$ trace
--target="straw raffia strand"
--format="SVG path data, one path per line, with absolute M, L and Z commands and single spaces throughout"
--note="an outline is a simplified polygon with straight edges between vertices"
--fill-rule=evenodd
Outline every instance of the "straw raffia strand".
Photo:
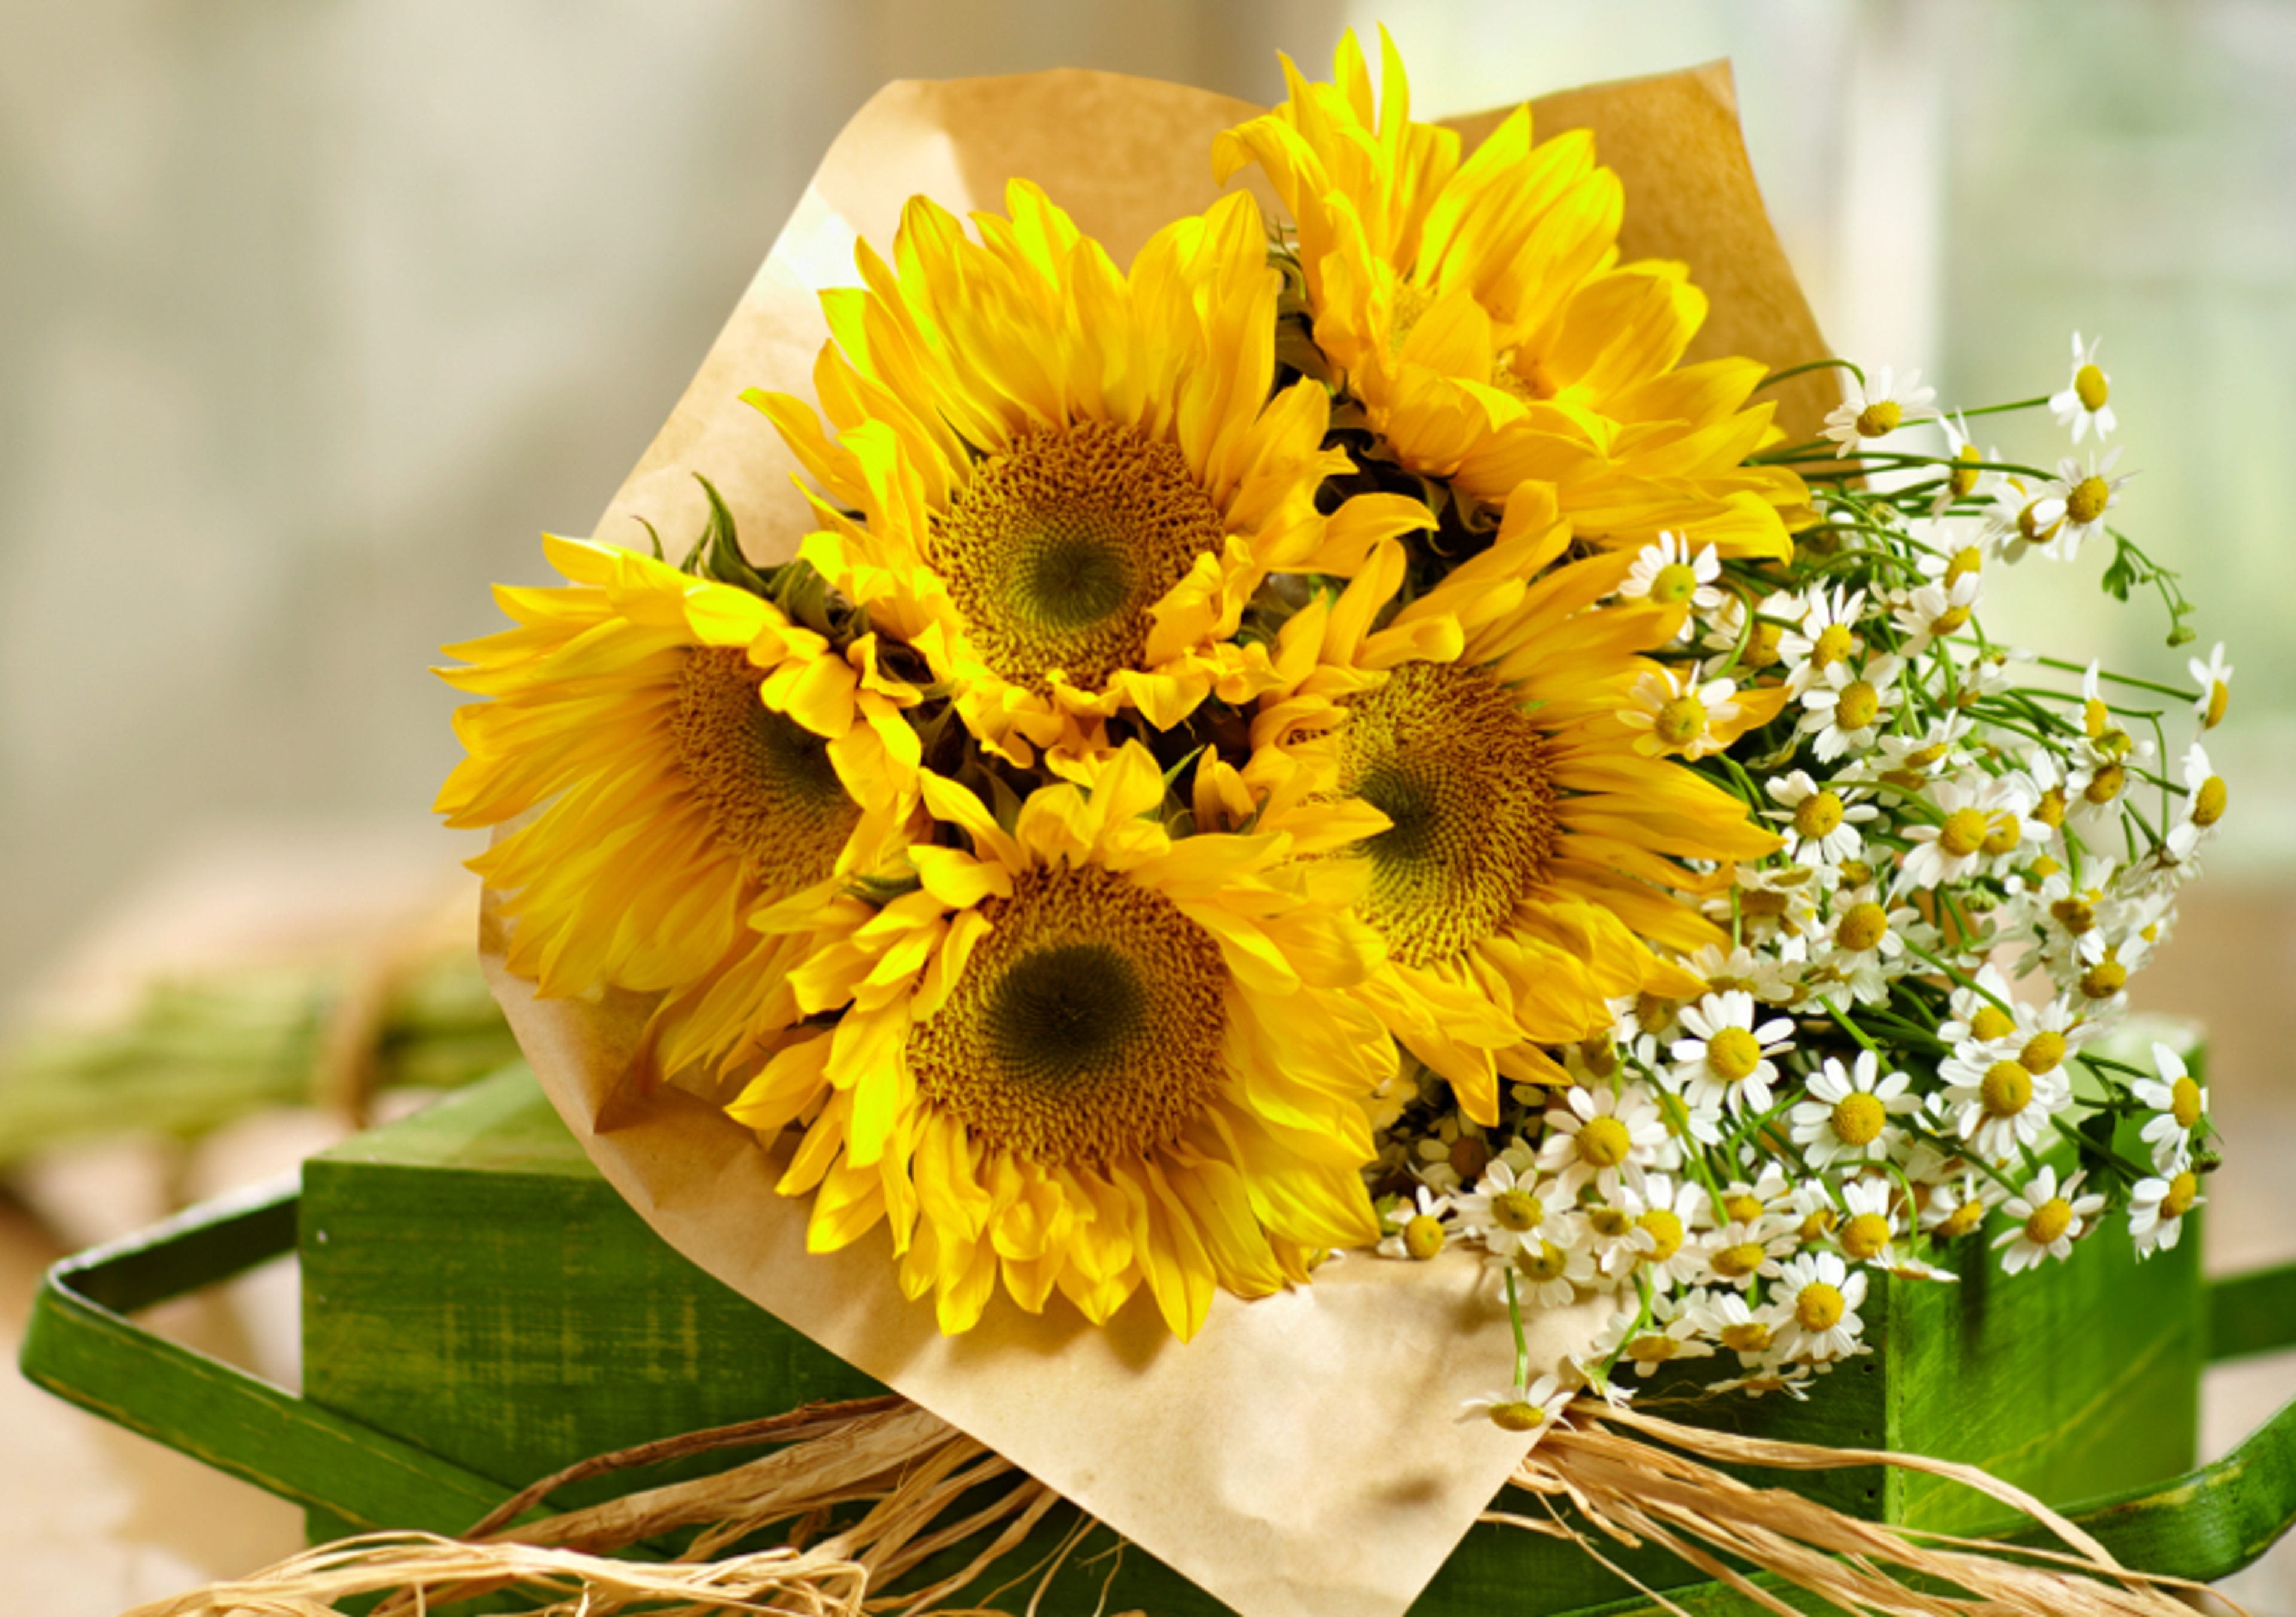
M 1534 1447 L 1511 1481 L 1547 1506 L 1548 1520 L 1496 1512 L 1482 1518 L 1567 1538 L 1618 1571 L 1587 1533 L 1562 1519 L 1561 1501 L 1620 1546 L 1657 1543 L 1770 1611 L 1794 1617 L 1797 1609 L 1734 1567 L 1738 1561 L 1815 1593 L 1845 1611 L 1940 1617 L 2189 1617 L 2191 1608 L 2169 1591 L 2204 1586 L 2125 1569 L 2090 1536 L 2038 1499 L 1975 1467 L 1918 1456 L 1748 1439 L 1689 1426 L 1584 1399 Z M 1859 1520 L 1783 1489 L 1753 1487 L 1692 1457 L 1795 1471 L 1884 1464 L 1949 1478 L 1979 1490 L 2041 1523 L 2070 1548 L 2066 1552 L 2014 1548 Z M 1670 1612 L 1682 1609 L 1647 1588 L 1644 1594 Z
M 648 1613 L 773 1613 L 795 1617 L 964 1617 L 982 1608 L 949 1604 L 1020 1547 L 1060 1498 L 990 1450 L 904 1399 L 887 1397 L 807 1409 L 606 1455 L 536 1483 L 456 1540 L 416 1534 L 374 1534 L 308 1552 L 254 1577 L 137 1608 L 131 1617 L 332 1617 L 342 1598 L 393 1590 L 376 1617 L 409 1617 L 450 1600 L 513 1587 L 534 1594 L 530 1613 L 603 1617 L 640 1605 Z M 1716 1433 L 1585 1398 L 1540 1439 L 1511 1480 L 1545 1507 L 1545 1517 L 1492 1511 L 1483 1520 L 1568 1539 L 1608 1566 L 1602 1543 L 1660 1545 L 1767 1610 L 1793 1617 L 1795 1607 L 1737 1568 L 1747 1565 L 1818 1595 L 1841 1609 L 1897 1617 L 2190 1617 L 2169 1591 L 2199 1586 L 2122 1569 L 2095 1540 L 2034 1498 L 1971 1466 L 1905 1455 L 1775 1442 Z M 1857 1520 L 1782 1489 L 1756 1488 L 1715 1469 L 1710 1461 L 1798 1471 L 1885 1464 L 1954 1479 L 2041 1522 L 2068 1547 L 2062 1551 L 2015 1548 Z M 517 1519 L 567 1482 L 715 1450 L 767 1443 L 787 1445 L 733 1469 L 534 1521 Z M 1095 1523 L 1081 1517 L 1051 1558 L 1020 1571 L 982 1600 L 1034 1584 L 1023 1611 L 1033 1617 L 1054 1573 Z M 964 1568 L 924 1589 L 878 1594 L 939 1551 L 983 1533 L 988 1540 Z M 696 1529 L 685 1562 L 643 1563 L 603 1558 L 644 1539 Z M 765 1552 L 709 1558 L 776 1524 L 787 1542 Z M 827 1534 L 831 1511 L 866 1506 L 860 1521 Z M 1679 1612 L 1661 1593 L 1644 1590 L 1661 1608 Z

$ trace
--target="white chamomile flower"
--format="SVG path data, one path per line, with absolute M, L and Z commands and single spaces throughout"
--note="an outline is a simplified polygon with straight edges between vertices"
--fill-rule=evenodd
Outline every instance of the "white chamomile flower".
M 1979 462 L 1999 461 L 1997 452 L 1980 449 L 1967 432 L 1965 420 L 1940 416 L 1937 418 L 1946 439 L 1946 458 L 1954 464 L 1948 470 L 1931 508 L 1931 518 L 1940 518 L 1956 502 L 1988 497 L 2004 475 L 1997 470 L 1981 470 Z
M 1819 760 L 1830 763 L 1846 752 L 1871 747 L 1879 726 L 1890 715 L 1896 678 L 1903 664 L 1895 655 L 1883 654 L 1871 657 L 1854 667 L 1847 658 L 1829 665 L 1801 693 L 1801 731 L 1816 736 L 1815 749 Z
M 1702 1289 L 1685 1295 L 1681 1311 L 1703 1338 L 1738 1356 L 1741 1368 L 1750 1369 L 1763 1363 L 1770 1354 L 1775 1332 L 1766 1315 L 1758 1315 L 1741 1293 L 1727 1290 L 1718 1292 Z
M 2086 431 L 2093 425 L 2101 442 L 2118 424 L 2109 404 L 2109 379 L 2095 361 L 2101 338 L 2091 340 L 2085 348 L 2079 331 L 2072 335 L 2072 370 L 2067 388 L 2050 397 L 2047 404 L 2059 425 L 2071 427 L 2073 442 L 2079 445 Z
M 2155 1041 L 2151 1049 L 2159 1080 L 2137 1080 L 2130 1085 L 2138 1101 L 2156 1114 L 2145 1123 L 2140 1136 L 2151 1148 L 2153 1165 L 2161 1173 L 2171 1174 L 2190 1164 L 2194 1133 L 2207 1115 L 2208 1090 L 2191 1076 L 2184 1059 L 2166 1044 Z
M 1745 945 L 1705 944 L 1685 962 L 1690 971 L 1705 981 L 1710 992 L 1742 989 L 1767 1002 L 1783 1003 L 1792 997 L 1791 983 L 1793 976 L 1790 964 L 1767 952 L 1758 952 Z
M 2185 1215 L 2208 1199 L 2200 1194 L 2198 1175 L 2187 1166 L 2166 1177 L 2150 1177 L 2138 1180 L 2131 1188 L 2128 1206 L 2129 1228 L 2138 1258 L 2147 1258 L 2158 1251 L 2174 1249 L 2181 1237 Z
M 2202 692 L 2194 706 L 2203 731 L 2215 728 L 2222 721 L 2228 705 L 2229 683 L 2234 671 L 2233 666 L 2225 661 L 2225 644 L 2220 641 L 2214 646 L 2207 661 L 2195 657 L 2188 660 L 2188 670 Z
M 2129 474 L 2115 478 L 2111 475 L 2122 452 L 2116 445 L 2100 460 L 2092 451 L 2085 463 L 2078 456 L 2061 459 L 2056 477 L 2043 486 L 2033 513 L 2033 523 L 2047 532 L 2038 547 L 2054 560 L 2073 560 L 2084 543 L 2103 534 L 2104 514 L 2118 502 L 2120 491 L 2129 480 Z
M 1807 772 L 1796 770 L 1783 777 L 1771 776 L 1764 786 L 1767 796 L 1781 807 L 1765 812 L 1766 818 L 1786 821 L 1784 855 L 1795 864 L 1835 864 L 1858 856 L 1864 845 L 1859 826 L 1879 817 L 1879 809 L 1863 800 L 1866 793 L 1862 788 L 1832 785 L 1821 788 Z
M 1901 380 L 1895 378 L 1891 367 L 1884 366 L 1857 385 L 1848 399 L 1824 417 L 1823 437 L 1837 443 L 1837 458 L 1845 458 L 1857 453 L 1862 440 L 1884 437 L 1903 425 L 1937 413 L 1928 407 L 1935 396 L 1935 389 L 1920 386 L 1920 371 L 1908 372 Z
M 2019 1196 L 2008 1199 L 2002 1211 L 2017 1224 L 1994 1238 L 1995 1248 L 2006 1247 L 2003 1269 L 2013 1275 L 2052 1258 L 2062 1261 L 2070 1255 L 2072 1243 L 2085 1234 L 2093 1218 L 2105 1207 L 2103 1195 L 2075 1196 L 2085 1175 L 2077 1172 L 2059 1188 L 2054 1167 L 2046 1164 Z
M 1981 576 L 1986 564 L 1997 551 L 1997 536 L 1980 520 L 1964 516 L 1932 521 L 1924 527 L 1926 551 L 1917 558 L 1916 565 L 1925 581 L 1949 587 L 1964 577 Z
M 1856 1311 L 1865 1298 L 1868 1281 L 1864 1272 L 1849 1272 L 1841 1256 L 1832 1252 L 1807 1253 L 1785 1262 L 1774 1291 L 1778 1312 L 1777 1349 L 1784 1358 L 1815 1364 L 1831 1362 L 1859 1352 L 1863 1321 Z
M 1930 1103 L 1952 1132 L 1988 1161 L 2000 1162 L 2021 1147 L 2037 1145 L 2049 1128 L 2050 1119 L 2070 1103 L 2070 1087 L 2060 1072 L 2037 1075 L 2013 1058 L 1980 1044 L 1964 1044 L 1939 1066 L 1939 1075 L 1948 1086 L 1941 1095 L 1932 1095 Z
M 1424 1261 L 1439 1254 L 1456 1229 L 1451 1200 L 1421 1184 L 1412 1198 L 1402 1199 L 1386 1213 L 1384 1221 L 1392 1232 L 1380 1242 L 1377 1250 L 1382 1256 Z
M 1882 1076 L 1877 1055 L 1866 1049 L 1848 1069 L 1838 1058 L 1827 1058 L 1821 1070 L 1808 1080 L 1808 1098 L 1796 1105 L 1790 1115 L 1792 1139 L 1802 1147 L 1812 1168 L 1823 1169 L 1838 1163 L 1882 1162 L 1891 1157 L 1903 1139 L 1903 1130 L 1894 1121 L 1919 1111 L 1920 1099 L 1910 1092 L 1911 1079 L 1902 1071 Z
M 1935 641 L 1955 636 L 1966 627 L 1983 594 L 1980 576 L 1967 572 L 1948 584 L 1929 583 L 1902 593 L 1893 599 L 1893 617 L 1898 629 L 1906 637 L 1903 650 L 1907 657 L 1919 657 Z
M 1558 1377 L 1551 1374 L 1540 1376 L 1528 1387 L 1513 1386 L 1464 1401 L 1458 1422 L 1483 1418 L 1508 1432 L 1532 1433 L 1533 1445 L 1561 1416 L 1576 1394 L 1576 1390 L 1563 1388 Z
M 1900 1232 L 1893 1209 L 1894 1187 L 1886 1177 L 1866 1177 L 1842 1185 L 1842 1217 L 1835 1236 L 1846 1259 L 1894 1270 L 1899 1260 L 1893 1245 Z
M 1922 731 L 1913 734 L 1892 733 L 1881 736 L 1873 753 L 1855 760 L 1846 768 L 1844 777 L 1885 784 L 1899 791 L 1918 788 L 1938 776 L 1951 776 L 1963 764 L 1963 743 L 1972 734 L 1973 723 L 1965 715 L 1956 714 L 1931 722 Z
M 1655 542 L 1640 549 L 1618 594 L 1626 600 L 1645 600 L 1662 607 L 1686 607 L 1682 633 L 1689 631 L 1689 614 L 1709 615 L 1721 607 L 1727 597 L 1716 584 L 1720 576 L 1720 560 L 1712 544 L 1701 547 L 1693 555 L 1687 539 L 1669 532 L 1660 532 Z
M 1723 750 L 1728 742 L 1716 730 L 1738 717 L 1739 708 L 1734 681 L 1716 678 L 1701 683 L 1682 678 L 1671 670 L 1660 668 L 1644 672 L 1632 692 L 1632 705 L 1617 712 L 1620 723 L 1640 733 L 1633 744 L 1636 750 L 1652 757 L 1677 753 L 1690 761 Z
M 1721 1203 L 1715 1213 L 1718 1219 L 1751 1225 L 1769 1215 L 1782 1215 L 1790 1203 L 1795 1187 L 1778 1163 L 1766 1160 L 1754 1180 L 1734 1180 L 1723 1186 Z
M 1604 1337 L 1616 1331 L 1618 1341 L 1598 1340 L 1598 1350 L 1590 1347 L 1589 1356 L 1606 1360 L 1614 1349 L 1645 1376 L 1658 1366 L 1679 1359 L 1711 1358 L 1714 1345 L 1702 1338 L 1696 1321 L 1688 1316 L 1676 1298 L 1661 1295 L 1653 1300 L 1651 1319 L 1636 1331 L 1637 1312 L 1627 1312 L 1613 1316 Z
M 1572 1304 L 1582 1290 L 1594 1290 L 1598 1283 L 1597 1272 L 1583 1224 L 1574 1217 L 1557 1216 L 1542 1228 L 1547 1232 L 1519 1247 L 1510 1262 L 1523 1282 L 1522 1300 L 1527 1306 L 1559 1308 Z
M 1789 1018 L 1774 1018 L 1756 1026 L 1757 1005 L 1751 995 L 1737 990 L 1710 995 L 1681 1012 L 1681 1022 L 1691 1036 L 1676 1041 L 1669 1049 L 1675 1073 L 1693 1101 L 1726 1105 L 1734 1115 L 1767 1111 L 1772 1102 L 1770 1085 L 1778 1074 L 1771 1058 L 1791 1048 L 1792 1024 Z
M 1951 1046 L 1968 1041 L 1989 1044 L 2010 1038 L 2018 1029 L 2011 985 L 1998 968 L 1988 962 L 1980 966 L 1971 984 L 1955 987 L 1948 997 L 1949 1019 L 1938 1027 L 1939 1037 Z
M 2215 773 L 2202 745 L 2195 740 L 2182 760 L 2182 775 L 2187 791 L 2177 824 L 2169 833 L 2168 846 L 2175 863 L 2187 864 L 2199 847 L 2211 837 L 2227 804 L 2227 789 L 2221 777 Z
M 1519 1172 L 1515 1162 L 1504 1153 L 1488 1164 L 1472 1192 L 1463 1192 L 1453 1198 L 1462 1233 L 1476 1237 L 1495 1256 L 1508 1257 L 1527 1242 L 1538 1239 L 1550 1217 L 1532 1172 Z
M 1640 1173 L 1670 1165 L 1676 1150 L 1657 1107 L 1634 1087 L 1621 1092 L 1574 1087 L 1562 1093 L 1562 1103 L 1546 1112 L 1547 1132 L 1537 1160 L 1538 1171 L 1556 1180 L 1556 1196 L 1566 1200 L 1576 1196 L 1581 1186 L 1592 1182 L 1602 1196 L 1614 1196 L 1625 1172 Z
M 1710 1391 L 1718 1393 L 1742 1392 L 1750 1399 L 1758 1399 L 1774 1393 L 1785 1395 L 1798 1401 L 1808 1401 L 1813 1372 L 1808 1364 L 1772 1367 L 1744 1376 L 1713 1384 Z
M 1837 588 L 1830 594 L 1818 587 L 1790 610 L 1798 625 L 1780 634 L 1778 657 L 1788 671 L 1788 691 L 1797 698 L 1830 666 L 1849 657 L 1860 646 L 1855 632 L 1865 608 L 1865 592 Z
M 1759 1278 L 1777 1277 L 1783 1260 L 1792 1255 L 1800 1244 L 1794 1219 L 1764 1212 L 1749 1220 L 1732 1220 L 1705 1236 L 1699 1246 L 1707 1269 L 1718 1283 L 1744 1290 Z
M 1641 1253 L 1641 1263 L 1662 1294 L 1704 1273 L 1704 1260 L 1689 1237 L 1711 1221 L 1706 1192 L 1693 1180 L 1675 1180 L 1664 1173 L 1647 1174 L 1639 1186 L 1622 1187 L 1620 1203 L 1650 1241 Z
M 1994 1181 L 1972 1169 L 1966 1169 L 1956 1178 L 1946 1178 L 1932 1181 L 1919 1216 L 1920 1226 L 1933 1240 L 1947 1241 L 1977 1231 L 2004 1194 Z
M 2014 1029 L 1995 1042 L 1997 1052 L 2008 1054 L 2036 1077 L 2057 1074 L 2062 1066 L 2098 1028 L 2095 1022 L 2087 1017 L 2069 999 L 2060 996 L 2038 1004 L 2019 1002 L 2013 1005 Z
M 2091 860 L 2078 881 L 2070 870 L 2054 870 L 2044 878 L 2038 895 L 2042 909 L 2037 918 L 2043 937 L 2043 947 L 2053 959 L 2074 959 L 2087 966 L 2102 960 L 2111 947 L 2113 929 L 2118 919 L 2112 895 L 2116 867 L 2111 860 Z
M 1636 1206 L 1630 1205 L 1631 1187 L 1621 1184 L 1617 1199 L 1582 1205 L 1579 1213 L 1598 1271 L 1613 1285 L 1622 1281 L 1655 1246 L 1654 1236 L 1636 1221 Z

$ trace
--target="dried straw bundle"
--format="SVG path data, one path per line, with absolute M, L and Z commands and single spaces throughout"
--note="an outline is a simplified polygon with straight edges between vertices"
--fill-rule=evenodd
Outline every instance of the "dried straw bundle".
M 1017 1476 L 1012 1464 L 905 1399 L 886 1397 L 801 1410 L 599 1457 L 533 1485 L 456 1540 L 409 1533 L 367 1534 L 295 1557 L 253 1577 L 137 1608 L 127 1617 L 332 1617 L 341 1598 L 393 1590 L 378 1617 L 402 1617 L 455 1599 L 513 1587 L 534 1591 L 543 1614 L 767 1613 L 846 1617 L 881 1613 L 958 1617 L 987 1608 L 948 1604 L 1016 1548 L 1060 1499 L 1049 1487 L 1021 1475 L 984 1501 L 966 1497 L 983 1483 Z M 1659 1543 L 1767 1609 L 1792 1617 L 1796 1609 L 1741 1565 L 1812 1592 L 1844 1610 L 1919 1617 L 2187 1617 L 2170 1590 L 2197 1586 L 2122 1569 L 2094 1539 L 2034 1498 L 1969 1466 L 1878 1451 L 1820 1448 L 1728 1436 L 1583 1400 L 1527 1456 L 1512 1481 L 1546 1507 L 1545 1517 L 1492 1511 L 1483 1520 L 1567 1539 L 1608 1564 L 1595 1534 L 1627 1547 Z M 1800 1470 L 1887 1464 L 1945 1476 L 1978 1489 L 2046 1526 L 2068 1550 L 2020 1549 L 1857 1520 L 1783 1490 L 1751 1487 L 1704 1461 Z M 785 1447 L 718 1474 L 632 1493 L 602 1505 L 511 1526 L 550 1490 L 586 1477 L 730 1447 L 772 1442 Z M 988 1542 L 963 1568 L 925 1588 L 875 1596 L 939 1551 L 993 1529 Z M 1033 1617 L 1052 1575 L 1095 1523 L 1083 1519 L 1048 1561 L 1028 1568 L 987 1597 L 1033 1582 L 1024 1611 Z M 685 1561 L 657 1564 L 605 1559 L 612 1552 L 686 1528 L 697 1530 Z M 780 1548 L 712 1559 L 753 1534 L 788 1523 Z M 832 1510 L 866 1505 L 852 1526 L 824 1535 Z M 1661 1608 L 1681 1610 L 1660 1593 L 1644 1591 Z

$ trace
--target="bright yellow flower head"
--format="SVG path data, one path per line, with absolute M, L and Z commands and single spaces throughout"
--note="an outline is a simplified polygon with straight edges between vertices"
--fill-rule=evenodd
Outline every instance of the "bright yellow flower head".
M 928 772 L 922 782 L 932 814 L 971 845 L 911 848 L 921 886 L 879 909 L 846 897 L 827 914 L 787 903 L 758 922 L 821 929 L 824 945 L 791 978 L 806 1013 L 842 1012 L 838 1022 L 781 1049 L 728 1111 L 770 1139 L 794 1122 L 804 1131 L 780 1188 L 815 1196 L 808 1238 L 814 1250 L 835 1250 L 885 1221 L 907 1295 L 932 1294 L 945 1333 L 971 1328 L 998 1284 L 1031 1311 L 1059 1290 L 1100 1323 L 1144 1284 L 1170 1328 L 1185 1339 L 1202 1324 L 1214 1288 L 1258 1296 L 1305 1278 L 1316 1251 L 1374 1242 L 1379 1231 L 1359 1172 L 1374 1153 L 1365 1101 L 1395 1072 L 1395 1047 L 1378 1020 L 1349 992 L 1374 966 L 1378 940 L 1347 913 L 1354 874 L 1340 862 L 1299 862 L 1300 844 L 1288 833 L 1169 835 L 1160 766 L 1136 742 L 1029 796 L 1005 824 L 966 788 Z M 1326 812 L 1360 835 L 1376 816 Z
M 1636 547 L 1667 527 L 1730 554 L 1785 556 L 1789 547 L 1780 509 L 1802 505 L 1804 487 L 1789 470 L 1743 467 L 1745 456 L 1775 438 L 1769 404 L 1743 408 L 1766 367 L 1742 358 L 1677 368 L 1708 306 L 1678 263 L 1617 263 L 1623 196 L 1615 174 L 1596 166 L 1591 135 L 1577 130 L 1534 145 L 1529 108 L 1521 107 L 1463 163 L 1456 133 L 1411 120 L 1403 64 L 1382 32 L 1385 102 L 1376 108 L 1368 68 L 1351 32 L 1338 48 L 1334 84 L 1307 84 L 1287 59 L 1287 102 L 1217 138 L 1214 170 L 1222 180 L 1257 162 L 1292 215 L 1316 343 L 1400 461 L 1496 506 L 1525 479 L 1550 484 L 1578 536 L 1606 544 Z
M 1125 274 L 1032 184 L 1012 183 L 1009 219 L 975 214 L 976 243 L 956 218 L 921 197 L 908 205 L 888 265 L 864 244 L 856 255 L 866 288 L 823 295 L 835 342 L 824 348 L 815 381 L 833 438 L 807 405 L 785 395 L 751 394 L 829 496 L 802 553 L 880 626 L 918 647 L 983 745 L 1025 766 L 1037 747 L 1081 751 L 1102 744 L 1104 721 L 1125 709 L 1169 729 L 1218 689 L 1230 700 L 1247 700 L 1265 677 L 1265 654 L 1231 642 L 1249 599 L 1272 571 L 1350 573 L 1374 539 L 1425 523 L 1423 510 L 1394 495 L 1363 496 L 1326 519 L 1314 504 L 1318 484 L 1350 463 L 1322 445 L 1329 419 L 1326 390 L 1304 380 L 1272 396 L 1277 288 L 1257 206 L 1241 195 L 1159 232 Z
M 1496 1122 L 1498 1074 L 1540 1080 L 1562 1074 L 1535 1046 L 1576 1042 L 1610 1025 L 1606 998 L 1650 992 L 1677 997 L 1702 992 L 1700 981 L 1656 957 L 1644 939 L 1686 953 L 1721 936 L 1669 891 L 1700 884 L 1677 861 L 1758 858 L 1777 845 L 1737 799 L 1675 761 L 1648 755 L 1620 718 L 1653 650 L 1672 640 L 1685 608 L 1641 604 L 1596 607 L 1623 577 L 1629 558 L 1615 553 L 1548 568 L 1570 541 L 1547 490 L 1529 484 L 1509 502 L 1496 543 L 1385 619 L 1406 574 L 1401 546 L 1383 541 L 1342 595 L 1308 606 L 1283 630 L 1277 659 L 1286 682 L 1262 698 L 1252 741 L 1288 754 L 1385 815 L 1390 829 L 1339 852 L 1367 870 L 1359 913 L 1385 937 L 1389 959 L 1361 993 L 1405 1046 L 1453 1084 L 1464 1110 L 1480 1122 Z M 1785 698 L 1782 689 L 1746 698 L 1733 733 L 1773 718 Z
M 899 714 L 915 692 L 877 670 L 873 637 L 840 650 L 755 594 L 629 551 L 552 535 L 545 545 L 569 587 L 496 589 L 496 600 L 519 627 L 446 649 L 467 666 L 439 672 L 450 685 L 492 699 L 456 709 L 455 728 L 469 755 L 451 773 L 434 805 L 454 828 L 490 827 L 532 816 L 472 861 L 512 922 L 506 964 L 547 995 L 580 995 L 607 985 L 639 992 L 692 989 L 758 955 L 759 938 L 743 924 L 750 909 L 796 894 L 822 894 L 899 849 L 916 811 L 917 737 Z M 664 1072 L 697 1060 L 730 1064 L 758 1009 L 673 993 L 652 1030 Z M 748 980 L 769 984 L 778 968 L 768 960 Z

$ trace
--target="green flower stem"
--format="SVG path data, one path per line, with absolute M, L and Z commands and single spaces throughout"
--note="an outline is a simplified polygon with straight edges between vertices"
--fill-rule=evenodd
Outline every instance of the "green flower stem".
M 1856 377 L 1862 390 L 1866 380 L 1861 368 L 1847 358 L 1827 357 L 1800 363 L 1770 373 L 1752 390 L 1757 392 L 1797 376 L 1819 370 L 1835 368 L 1846 370 Z
M 1510 1261 L 1505 1270 L 1505 1289 L 1514 1347 L 1513 1387 L 1518 1390 L 1528 1390 L 1529 1352 L 1525 1329 L 1522 1319 L 1513 1265 Z

